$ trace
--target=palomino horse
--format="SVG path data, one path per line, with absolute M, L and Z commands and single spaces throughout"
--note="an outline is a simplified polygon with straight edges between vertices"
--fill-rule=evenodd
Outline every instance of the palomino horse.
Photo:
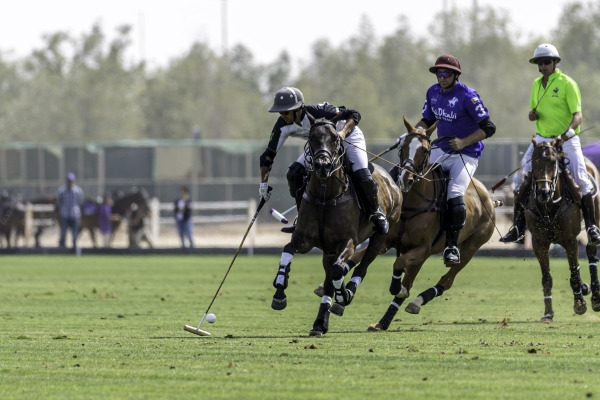
M 390 293 L 395 297 L 379 322 L 369 326 L 368 330 L 372 331 L 387 330 L 400 306 L 408 296 L 414 281 L 423 264 L 429 256 L 443 251 L 445 240 L 445 232 L 442 220 L 446 201 L 445 180 L 439 169 L 429 163 L 430 148 L 436 144 L 430 141 L 430 137 L 437 125 L 425 130 L 413 127 L 404 116 L 404 122 L 408 133 L 399 151 L 400 161 L 397 182 L 403 193 L 402 220 L 398 234 L 400 241 L 397 250 L 399 254 L 394 263 Z M 495 215 L 494 204 L 487 190 L 481 182 L 472 178 L 464 197 L 467 210 L 465 227 L 460 232 L 458 243 L 461 256 L 461 264 L 453 265 L 440 279 L 437 284 L 421 293 L 406 306 L 406 311 L 413 314 L 419 313 L 422 306 L 452 287 L 455 277 L 468 263 L 478 249 L 491 238 L 495 224 Z
M 579 251 L 577 241 L 577 237 L 581 230 L 582 215 L 574 197 L 580 197 L 580 193 L 569 193 L 567 182 L 563 180 L 561 170 L 561 159 L 564 155 L 559 153 L 555 148 L 557 141 L 536 143 L 533 139 L 534 148 L 531 162 L 532 168 L 531 177 L 532 185 L 529 195 L 524 201 L 526 222 L 532 236 L 532 247 L 541 267 L 545 312 L 541 322 L 552 322 L 554 314 L 552 303 L 552 278 L 550 271 L 548 251 L 551 244 L 556 243 L 565 248 L 570 271 L 570 283 L 574 297 L 574 313 L 579 314 L 586 313 L 587 307 L 586 302 L 583 296 L 589 294 L 590 287 L 581 280 L 578 258 Z M 590 270 L 592 298 L 592 307 L 594 311 L 600 311 L 600 286 L 598 278 L 597 265 L 596 246 L 587 244 L 586 249 Z M 597 182 L 600 177 L 597 168 L 586 159 L 586 166 L 591 177 Z M 596 220 L 598 219 L 600 202 L 597 195 L 594 200 Z
M 296 228 L 289 243 L 284 247 L 278 272 L 273 284 L 276 290 L 272 303 L 272 309 L 283 310 L 287 304 L 285 290 L 288 284 L 291 262 L 295 253 L 305 254 L 315 247 L 323 250 L 322 263 L 325 271 L 324 292 L 317 316 L 310 332 L 310 336 L 321 336 L 328 331 L 329 316 L 331 305 L 331 301 L 334 296 L 342 308 L 351 301 L 360 282 L 365 277 L 368 266 L 376 256 L 396 245 L 390 242 L 391 236 L 374 233 L 370 224 L 368 215 L 362 215 L 351 189 L 349 178 L 344 169 L 344 149 L 334 123 L 327 120 L 317 120 L 311 127 L 305 150 L 310 175 L 299 210 Z M 396 232 L 400 221 L 402 196 L 390 175 L 383 168 L 374 165 L 373 177 L 378 185 L 378 200 L 390 223 L 390 232 Z M 353 273 L 353 280 L 344 286 L 344 276 L 348 269 L 346 262 L 354 252 L 357 245 L 368 239 L 371 238 L 364 257 Z

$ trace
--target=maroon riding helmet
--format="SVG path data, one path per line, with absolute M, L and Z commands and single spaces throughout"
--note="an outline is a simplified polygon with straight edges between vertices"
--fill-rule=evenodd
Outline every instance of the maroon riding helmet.
M 456 57 L 452 55 L 448 54 L 444 54 L 437 58 L 435 65 L 430 67 L 429 70 L 430 72 L 435 74 L 438 68 L 445 68 L 456 72 L 458 77 L 461 73 L 461 69 L 460 64 Z

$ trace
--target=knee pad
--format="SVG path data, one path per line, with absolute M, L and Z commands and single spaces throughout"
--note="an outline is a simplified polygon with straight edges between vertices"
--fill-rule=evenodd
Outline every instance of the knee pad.
M 466 206 L 464 203 L 464 196 L 460 196 L 448 200 L 447 203 L 449 218 L 449 227 L 452 229 L 461 229 L 464 227 L 466 218 Z
M 287 178 L 291 196 L 295 198 L 297 197 L 297 193 L 304 184 L 304 178 L 306 174 L 306 169 L 303 164 L 297 162 L 293 162 L 289 167 L 287 172 L 286 177 Z

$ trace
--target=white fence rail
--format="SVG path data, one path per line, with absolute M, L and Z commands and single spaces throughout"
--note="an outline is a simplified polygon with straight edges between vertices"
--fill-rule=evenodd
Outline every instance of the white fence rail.
M 194 225 L 206 223 L 226 223 L 247 221 L 249 225 L 257 206 L 256 200 L 251 199 L 246 201 L 201 202 L 192 202 L 192 220 Z M 150 228 L 155 244 L 160 243 L 160 237 L 161 227 L 176 224 L 173 215 L 174 203 L 162 203 L 156 198 L 152 198 L 149 203 L 151 211 Z M 32 243 L 34 228 L 38 226 L 46 226 L 53 225 L 54 221 L 50 219 L 36 217 L 36 214 L 51 212 L 55 210 L 53 205 L 35 205 L 28 202 L 24 207 L 24 231 L 25 235 L 24 242 L 24 247 L 30 247 Z M 253 255 L 256 241 L 256 222 L 248 234 L 245 246 L 248 250 L 248 254 Z M 221 214 L 202 215 L 202 211 L 227 211 Z M 169 212 L 169 216 L 165 215 Z

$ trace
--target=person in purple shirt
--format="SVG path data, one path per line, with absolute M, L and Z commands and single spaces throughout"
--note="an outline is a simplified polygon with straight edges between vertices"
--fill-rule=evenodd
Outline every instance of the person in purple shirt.
M 457 246 L 460 230 L 465 226 L 466 212 L 464 194 L 475 172 L 484 147 L 482 141 L 495 133 L 496 127 L 490 118 L 489 113 L 478 93 L 460 81 L 461 69 L 460 62 L 452 55 L 446 54 L 437 58 L 435 64 L 428 69 L 435 75 L 438 81 L 427 90 L 425 102 L 422 111 L 422 118 L 415 126 L 428 128 L 438 121 L 437 132 L 440 139 L 437 145 L 432 148 L 430 156 L 431 163 L 439 163 L 443 171 L 448 172 L 450 179 L 447 192 L 447 211 L 444 223 L 446 232 L 446 246 L 443 253 L 444 263 L 448 266 L 460 264 L 460 253 Z
M 103 194 L 103 200 L 99 207 L 98 218 L 99 225 L 99 229 L 103 239 L 103 247 L 110 247 L 111 238 L 113 233 L 113 222 L 114 218 L 112 212 L 112 207 L 113 203 L 112 199 L 108 193 Z

